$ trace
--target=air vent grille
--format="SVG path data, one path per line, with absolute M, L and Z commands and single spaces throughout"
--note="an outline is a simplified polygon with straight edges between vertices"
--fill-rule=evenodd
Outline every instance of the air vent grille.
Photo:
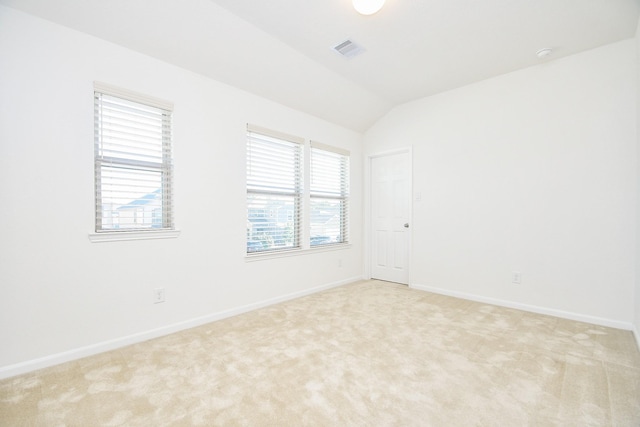
M 364 52 L 363 48 L 350 40 L 346 40 L 333 47 L 333 50 L 342 56 L 349 59 L 354 57 Z

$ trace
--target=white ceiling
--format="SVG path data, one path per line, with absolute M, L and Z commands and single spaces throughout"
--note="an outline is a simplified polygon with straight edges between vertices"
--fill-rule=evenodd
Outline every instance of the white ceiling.
M 640 0 L 388 0 L 380 12 L 371 16 L 363 16 L 354 11 L 349 0 L 0 0 L 2 4 L 107 40 L 265 97 L 355 130 L 363 131 L 395 105 L 540 63 L 534 52 L 547 46 L 554 49 L 547 61 L 635 36 L 640 10 Z M 346 39 L 352 39 L 367 51 L 349 61 L 335 53 L 331 48 Z

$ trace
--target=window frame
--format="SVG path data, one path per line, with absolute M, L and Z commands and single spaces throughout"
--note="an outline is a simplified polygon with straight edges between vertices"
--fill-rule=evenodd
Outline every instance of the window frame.
M 246 140 L 246 195 L 247 233 L 245 241 L 247 255 L 252 255 L 299 250 L 303 244 L 301 223 L 303 204 L 304 172 L 303 168 L 304 160 L 304 139 L 252 125 L 247 125 Z M 293 234 L 292 245 L 250 250 L 249 242 L 259 242 L 253 235 L 253 226 L 250 201 L 260 197 L 268 198 L 292 198 L 293 209 L 292 216 L 293 225 L 292 230 Z M 291 154 L 292 158 L 291 170 L 278 165 L 268 171 L 262 170 L 258 167 L 253 168 L 253 154 L 254 150 L 256 154 L 256 159 L 273 161 L 272 157 Z M 260 181 L 253 177 L 254 168 L 258 176 L 269 172 L 282 178 L 276 178 Z M 274 233 L 275 237 L 282 238 L 282 232 Z M 280 151 L 274 147 L 281 144 Z M 287 211 L 287 220 L 290 215 Z
M 173 104 L 167 101 L 100 82 L 94 82 L 93 94 L 94 108 L 94 232 L 89 234 L 89 239 L 93 242 L 99 242 L 128 240 L 178 238 L 179 232 L 175 227 L 175 214 L 173 204 L 173 154 L 172 122 Z M 160 144 L 157 148 L 161 153 L 161 161 L 157 162 L 128 158 L 126 153 L 121 157 L 103 154 L 102 125 L 102 105 L 104 96 L 146 107 L 150 107 L 161 111 L 161 126 L 160 130 L 162 137 Z M 120 173 L 126 174 L 128 169 L 132 174 L 139 173 L 143 174 L 150 172 L 159 174 L 161 187 L 161 207 L 162 215 L 160 227 L 153 227 L 153 211 L 151 215 L 151 226 L 125 228 L 121 229 L 111 228 L 103 228 L 102 182 L 105 177 L 105 168 L 109 168 Z M 132 153 L 128 153 L 128 157 L 132 157 Z
M 313 200 L 331 200 L 340 202 L 339 226 L 340 240 L 336 242 L 312 243 L 313 236 L 309 236 L 309 245 L 313 248 L 334 245 L 349 244 L 349 204 L 350 170 L 350 151 L 320 143 L 312 140 L 309 145 L 309 165 L 310 173 L 309 196 L 309 207 L 312 208 Z M 321 172 L 317 177 L 314 174 L 314 152 L 329 153 L 329 156 L 335 156 L 339 163 L 339 167 L 338 176 L 333 178 L 338 179 L 340 186 L 339 190 L 324 188 L 314 190 L 314 179 L 323 177 Z M 311 230 L 313 225 L 311 212 L 309 215 L 309 230 Z
M 248 142 L 251 132 L 300 144 L 301 149 L 300 158 L 301 163 L 299 167 L 302 171 L 300 177 L 300 203 L 298 213 L 297 229 L 299 245 L 295 247 L 266 249 L 255 251 L 249 250 L 250 239 L 249 234 L 249 225 L 247 225 L 247 233 L 245 237 L 245 257 L 246 261 L 292 256 L 311 252 L 315 252 L 344 249 L 351 246 L 349 238 L 349 197 L 350 177 L 349 173 L 351 160 L 349 151 L 343 149 L 283 133 L 258 126 L 248 124 L 246 133 L 247 145 L 246 161 L 250 155 Z M 347 172 L 345 177 L 346 181 L 339 196 L 325 194 L 312 196 L 311 187 L 311 164 L 312 148 L 341 155 L 345 158 Z M 341 200 L 340 233 L 342 237 L 341 242 L 331 242 L 311 245 L 311 203 L 313 197 L 336 200 Z M 247 223 L 250 222 L 250 215 L 249 194 L 253 192 L 249 187 L 249 173 L 247 165 L 247 181 L 246 185 L 247 197 L 245 208 Z

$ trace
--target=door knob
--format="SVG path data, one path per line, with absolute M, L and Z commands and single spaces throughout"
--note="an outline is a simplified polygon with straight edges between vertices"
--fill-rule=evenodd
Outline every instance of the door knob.
M 404 228 L 409 228 L 409 223 L 405 223 L 404 226 Z

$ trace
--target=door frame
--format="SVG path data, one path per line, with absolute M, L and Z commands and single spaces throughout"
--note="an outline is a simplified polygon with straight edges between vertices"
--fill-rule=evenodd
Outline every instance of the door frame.
M 377 158 L 402 154 L 409 154 L 409 211 L 408 250 L 407 258 L 408 280 L 408 286 L 412 288 L 412 256 L 413 252 L 412 248 L 413 232 L 413 153 L 412 146 L 368 154 L 365 163 L 364 200 L 364 279 L 371 279 L 373 250 L 372 252 L 373 237 L 372 204 L 372 164 L 374 159 Z

